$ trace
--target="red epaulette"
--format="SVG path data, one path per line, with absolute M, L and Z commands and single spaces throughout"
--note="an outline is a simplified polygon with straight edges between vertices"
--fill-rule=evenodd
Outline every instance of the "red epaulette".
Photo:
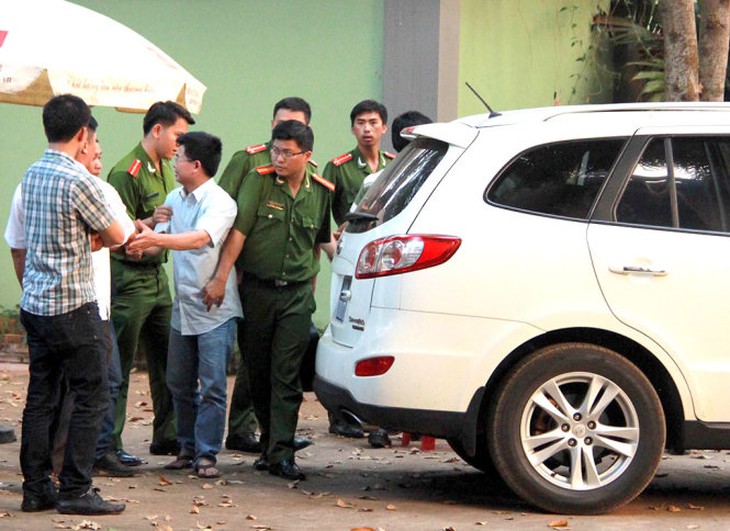
M 318 163 L 317 163 L 312 159 L 310 157 L 309 164 L 310 164 L 316 168 L 317 166 L 318 168 Z
M 260 145 L 255 145 L 245 148 L 245 151 L 249 153 L 251 155 L 264 151 L 268 149 L 266 145 L 267 144 L 258 144 Z
M 142 164 L 142 163 L 140 159 L 135 159 L 128 169 L 127 172 L 129 174 L 134 178 L 136 178 L 141 168 Z
M 353 158 L 351 153 L 346 153 L 346 154 L 333 158 L 331 162 L 336 166 L 339 166 L 349 161 Z
M 393 159 L 397 156 L 395 154 L 385 151 L 384 150 L 383 155 L 391 159 Z
M 335 188 L 335 184 L 331 182 L 317 174 L 311 174 L 313 180 L 314 180 L 326 188 L 331 192 L 334 192 Z
M 273 165 L 274 164 L 270 165 L 260 166 L 256 167 L 256 171 L 261 175 L 267 175 L 273 173 L 274 173 L 275 169 Z

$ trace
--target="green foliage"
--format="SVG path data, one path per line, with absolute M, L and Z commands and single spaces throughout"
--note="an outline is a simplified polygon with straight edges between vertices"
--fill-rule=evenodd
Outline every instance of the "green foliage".
M 628 63 L 628 64 L 642 68 L 640 72 L 633 76 L 632 81 L 643 80 L 644 84 L 640 94 L 643 100 L 652 102 L 663 101 L 665 89 L 664 60 L 659 58 L 649 61 L 640 61 Z
M 25 331 L 20 323 L 19 314 L 19 306 L 17 305 L 12 308 L 7 308 L 1 305 L 0 306 L 0 335 L 9 334 L 15 334 L 24 335 Z

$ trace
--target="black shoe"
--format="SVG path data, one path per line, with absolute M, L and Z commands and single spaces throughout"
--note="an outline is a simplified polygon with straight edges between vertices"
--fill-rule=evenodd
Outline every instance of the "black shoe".
M 130 477 L 135 476 L 136 472 L 132 467 L 121 463 L 113 451 L 109 451 L 102 457 L 96 460 L 93 466 L 92 474 L 101 475 L 111 477 Z
M 378 448 L 391 447 L 392 445 L 386 429 L 380 428 L 377 430 L 369 433 L 368 438 L 368 443 L 374 448 Z
M 301 450 L 313 444 L 313 441 L 309 439 L 297 437 L 293 437 L 293 448 L 294 452 Z
M 39 512 L 54 508 L 56 505 L 58 493 L 56 488 L 53 484 L 49 482 L 42 495 L 32 495 L 28 493 L 24 493 L 21 505 L 21 510 L 24 512 Z
M 347 423 L 343 421 L 337 421 L 330 424 L 329 432 L 335 434 L 349 438 L 364 438 L 365 436 L 363 430 L 357 425 Z
M 305 480 L 306 476 L 292 458 L 291 460 L 286 459 L 278 463 L 270 464 L 269 469 L 269 473 L 285 479 L 294 480 Z
M 158 443 L 154 443 L 150 444 L 149 450 L 150 454 L 155 455 L 168 455 L 177 456 L 180 451 L 180 446 L 177 440 L 168 440 Z
M 226 449 L 240 451 L 250 453 L 260 453 L 262 450 L 260 442 L 252 432 L 245 432 L 240 434 L 229 434 L 225 442 Z
M 17 437 L 13 428 L 0 425 L 0 444 L 11 443 L 17 440 Z
M 260 471 L 269 470 L 270 466 L 266 453 L 262 453 L 260 457 L 254 461 L 253 466 L 255 469 Z
M 129 466 L 138 466 L 143 464 L 144 462 L 142 459 L 134 455 L 128 453 L 122 449 L 117 449 L 115 453 L 119 462 L 124 465 Z
M 98 489 L 92 487 L 84 494 L 79 497 L 67 500 L 59 499 L 56 504 L 57 509 L 59 513 L 66 514 L 95 515 L 118 514 L 125 510 L 126 505 L 122 503 L 112 503 L 105 500 L 98 494 Z

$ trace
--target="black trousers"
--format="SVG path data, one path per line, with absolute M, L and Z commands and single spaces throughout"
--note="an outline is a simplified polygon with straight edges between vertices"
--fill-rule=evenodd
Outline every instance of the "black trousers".
M 106 367 L 102 342 L 103 330 L 96 303 L 88 303 L 68 313 L 55 316 L 39 316 L 21 310 L 21 321 L 27 332 L 30 362 L 30 377 L 23 417 L 20 459 L 24 479 L 23 491 L 31 495 L 42 495 L 50 482 L 51 462 L 52 424 L 57 413 L 60 390 L 64 375 L 74 396 L 74 404 L 70 419 L 67 443 L 59 479 L 60 483 L 59 498 L 70 499 L 82 495 L 90 488 L 92 481 L 91 472 L 94 460 L 94 452 L 103 416 L 108 406 L 109 396 Z

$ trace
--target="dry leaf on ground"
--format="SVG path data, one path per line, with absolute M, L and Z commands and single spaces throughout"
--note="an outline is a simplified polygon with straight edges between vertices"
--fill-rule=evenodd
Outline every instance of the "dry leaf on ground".
M 340 498 L 338 498 L 335 505 L 341 508 L 352 508 L 355 506 L 354 505 Z

